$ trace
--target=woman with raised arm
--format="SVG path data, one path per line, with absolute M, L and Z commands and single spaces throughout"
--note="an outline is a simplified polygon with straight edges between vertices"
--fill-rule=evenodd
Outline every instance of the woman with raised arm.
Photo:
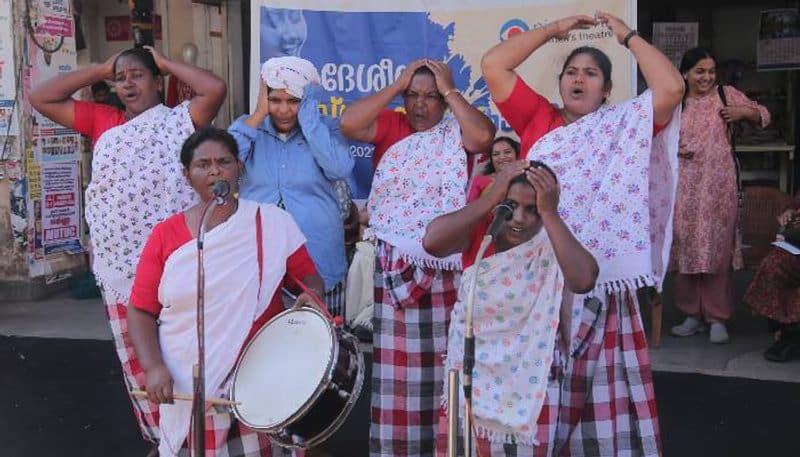
M 574 310 L 571 346 L 562 389 L 560 419 L 556 449 L 573 456 L 660 455 L 660 439 L 650 365 L 636 297 L 636 288 L 662 284 L 671 242 L 672 211 L 677 174 L 678 116 L 684 87 L 682 77 L 666 57 L 617 17 L 601 12 L 593 18 L 585 15 L 568 17 L 515 36 L 489 50 L 482 59 L 482 69 L 491 94 L 503 116 L 521 137 L 522 151 L 528 158 L 548 163 L 557 174 L 563 190 L 560 214 L 577 238 L 598 260 L 600 271 L 595 289 L 584 297 L 578 297 Z M 575 49 L 568 56 L 558 79 L 563 108 L 556 108 L 524 82 L 514 70 L 537 49 L 553 38 L 567 38 L 570 32 L 597 26 L 609 27 L 617 42 L 631 50 L 650 89 L 641 95 L 616 106 L 606 103 L 612 89 L 610 60 L 601 50 L 586 46 Z
M 195 203 L 196 197 L 183 175 L 179 154 L 183 141 L 199 127 L 207 126 L 215 116 L 226 94 L 225 82 L 206 70 L 165 58 L 151 47 L 127 49 L 100 65 L 83 68 L 44 82 L 31 93 L 31 103 L 36 110 L 54 121 L 90 137 L 93 143 L 92 178 L 85 195 L 87 221 L 90 231 L 94 272 L 102 289 L 117 352 L 121 362 L 128 388 L 141 388 L 144 384 L 144 375 L 129 340 L 126 320 L 128 300 L 141 250 L 154 225 Z M 125 107 L 124 111 L 102 104 L 72 100 L 71 94 L 83 87 L 104 79 L 113 80 L 117 94 Z M 162 75 L 172 73 L 191 86 L 197 96 L 173 109 L 161 104 Z M 146 441 L 158 441 L 157 405 L 131 396 L 135 415 Z
M 488 152 L 496 130 L 490 120 L 466 101 L 454 86 L 450 70 L 444 62 L 419 60 L 410 64 L 396 81 L 384 89 L 349 106 L 341 118 L 341 131 L 349 138 L 375 144 L 373 159 L 376 169 L 368 202 L 369 226 L 364 236 L 376 238 L 372 403 L 370 449 L 372 456 L 432 456 L 444 374 L 441 356 L 444 352 L 450 312 L 455 301 L 461 267 L 460 253 L 440 259 L 424 251 L 422 241 L 427 224 L 436 217 L 465 206 L 467 179 L 467 153 Z M 385 109 L 396 96 L 403 96 L 405 113 Z

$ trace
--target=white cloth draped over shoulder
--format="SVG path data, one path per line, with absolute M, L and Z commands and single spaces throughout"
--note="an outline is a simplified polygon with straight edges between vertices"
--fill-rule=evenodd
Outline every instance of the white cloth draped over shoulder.
M 509 250 L 495 254 L 466 269 L 463 275 L 456 304 L 452 312 L 445 369 L 463 368 L 465 319 L 467 295 L 476 272 L 480 270 L 473 309 L 473 325 L 475 337 L 475 367 L 473 371 L 473 411 L 477 435 L 492 442 L 523 444 L 529 446 L 535 445 L 537 421 L 544 403 L 553 356 L 565 283 L 551 243 L 543 228 L 533 239 Z M 464 395 L 460 390 L 459 415 L 463 418 Z
M 272 205 L 240 199 L 237 211 L 226 221 L 207 233 L 204 242 L 204 256 L 206 272 L 205 305 L 206 397 L 212 397 L 227 394 L 230 373 L 234 367 L 239 353 L 254 322 L 265 310 L 286 273 L 286 259 L 305 243 L 305 238 L 289 214 Z M 196 303 L 197 248 L 195 239 L 177 249 L 166 261 L 158 293 L 159 301 L 163 306 L 160 316 L 159 341 L 165 363 L 174 381 L 173 389 L 177 392 L 192 392 L 192 366 L 197 362 Z M 191 412 L 190 401 L 160 405 L 160 422 L 161 440 L 159 451 L 162 456 L 176 456 L 189 432 Z M 263 268 L 259 279 L 256 219 L 258 209 L 261 208 Z
M 393 145 L 387 150 L 377 166 L 367 204 L 370 217 L 370 226 L 364 237 L 375 237 L 392 245 L 405 260 L 419 266 L 450 270 L 461 269 L 461 253 L 442 258 L 429 255 L 421 245 L 428 224 L 435 218 L 462 208 L 466 204 L 467 166 L 466 155 L 462 142 L 460 126 L 452 115 L 446 115 L 438 124 L 428 130 L 414 133 Z
M 645 286 L 655 286 L 660 289 L 666 272 L 672 239 L 672 222 L 678 173 L 677 155 L 680 124 L 680 107 L 675 108 L 671 122 L 653 138 L 654 121 L 652 94 L 650 90 L 619 105 L 604 106 L 572 123 L 552 131 L 539 140 L 528 153 L 527 158 L 544 162 L 556 172 L 561 186 L 559 213 L 577 238 L 594 256 L 601 268 L 593 295 L 602 296 L 609 292 L 635 289 Z
M 189 111 L 189 101 L 171 109 L 161 104 L 143 112 L 126 123 L 106 131 L 95 144 L 92 165 L 92 179 L 85 192 L 86 206 L 85 216 L 90 230 L 94 271 L 107 296 L 119 303 L 127 303 L 141 252 L 154 225 L 172 215 L 188 208 L 196 202 L 196 194 L 185 179 L 179 157 L 182 144 L 195 130 Z

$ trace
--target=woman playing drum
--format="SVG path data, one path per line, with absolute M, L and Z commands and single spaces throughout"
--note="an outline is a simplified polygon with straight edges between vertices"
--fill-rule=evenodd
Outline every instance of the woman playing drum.
M 292 218 L 284 211 L 271 204 L 261 204 L 238 198 L 238 179 L 242 172 L 235 141 L 226 131 L 205 127 L 188 138 L 181 151 L 184 174 L 202 202 L 169 218 L 155 227 L 143 251 L 137 270 L 130 301 L 128 323 L 133 344 L 146 375 L 146 388 L 150 400 L 159 403 L 161 440 L 159 450 L 160 456 L 174 456 L 187 447 L 191 410 L 189 402 L 173 402 L 173 392 L 191 392 L 192 366 L 197 361 L 196 324 L 196 290 L 193 279 L 197 273 L 196 237 L 203 206 L 213 197 L 212 188 L 217 181 L 226 180 L 232 188 L 224 203 L 216 207 L 207 224 L 208 232 L 204 242 L 206 281 L 205 293 L 206 393 L 207 397 L 218 397 L 227 391 L 228 378 L 242 348 L 259 327 L 283 310 L 279 287 L 287 275 L 300 279 L 308 289 L 318 294 L 323 290 L 323 284 L 305 248 L 305 239 Z M 208 410 L 206 420 L 206 451 L 228 455 L 284 455 L 287 451 L 272 446 L 267 435 L 257 433 L 241 424 L 228 412 Z M 294 306 L 300 306 L 311 301 L 309 293 L 301 293 Z

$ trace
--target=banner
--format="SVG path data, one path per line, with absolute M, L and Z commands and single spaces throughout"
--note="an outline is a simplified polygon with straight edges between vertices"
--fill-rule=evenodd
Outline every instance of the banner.
M 62 163 L 45 163 L 41 169 L 42 177 L 41 181 L 42 191 L 41 207 L 42 241 L 45 256 L 61 252 L 78 253 L 83 252 L 80 241 L 79 170 L 77 162 L 64 162 Z
M 635 0 L 559 1 L 497 0 L 493 2 L 472 0 L 410 1 L 375 0 L 362 2 L 309 0 L 251 0 L 251 44 L 250 107 L 255 107 L 260 65 L 269 58 L 284 55 L 296 55 L 310 60 L 320 72 L 323 87 L 327 92 L 320 109 L 329 116 L 337 119 L 348 105 L 391 84 L 410 61 L 425 58 L 445 61 L 451 68 L 456 86 L 471 103 L 489 116 L 498 127 L 498 135 L 514 135 L 493 104 L 480 71 L 480 58 L 489 49 L 510 36 L 573 14 L 592 14 L 598 10 L 606 11 L 636 25 Z M 613 64 L 613 89 L 610 102 L 615 103 L 631 97 L 635 89 L 635 69 L 629 51 L 617 43 L 609 29 L 597 26 L 593 29 L 573 32 L 569 39 L 547 42 L 519 67 L 518 71 L 528 84 L 554 103 L 560 104 L 557 79 L 567 55 L 574 48 L 587 45 L 598 47 L 608 54 Z M 350 149 L 357 162 L 350 182 L 355 198 L 368 197 L 372 174 L 372 145 L 353 144 Z M 402 102 L 397 97 L 388 108 L 401 109 Z

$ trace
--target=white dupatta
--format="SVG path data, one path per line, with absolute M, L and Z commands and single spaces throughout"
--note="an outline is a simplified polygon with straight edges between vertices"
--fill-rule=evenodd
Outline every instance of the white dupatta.
M 207 398 L 227 393 L 226 382 L 253 323 L 265 310 L 286 273 L 286 259 L 304 243 L 305 239 L 291 216 L 274 206 L 241 199 L 237 211 L 226 221 L 207 233 L 204 242 L 204 256 L 206 273 L 205 296 L 205 345 L 206 357 L 205 380 Z M 175 392 L 192 392 L 192 366 L 197 362 L 196 306 L 197 247 L 194 239 L 173 252 L 166 262 L 159 289 L 159 302 L 164 306 L 159 317 L 159 341 L 164 361 L 173 379 Z M 161 456 L 176 456 L 189 432 L 191 412 L 191 403 L 178 401 L 171 405 L 163 404 L 159 406 L 161 439 L 159 450 Z M 263 266 L 259 279 L 256 215 L 261 208 Z
M 365 238 L 375 237 L 395 247 L 402 258 L 411 263 L 421 266 L 452 270 L 461 268 L 461 253 L 442 258 L 429 255 L 421 245 L 427 225 L 435 218 L 462 208 L 466 203 L 467 168 L 466 155 L 462 144 L 460 126 L 453 116 L 447 115 L 436 125 L 427 131 L 414 133 L 390 147 L 381 159 L 375 172 L 367 204 L 370 217 L 370 225 L 365 234 Z
M 473 411 L 477 435 L 493 442 L 512 442 L 532 446 L 536 444 L 536 424 L 544 402 L 556 339 L 564 288 L 564 280 L 551 243 L 543 228 L 534 238 L 514 248 L 495 254 L 464 271 L 459 291 L 459 301 L 454 305 L 449 332 L 445 372 L 452 368 L 462 369 L 464 355 L 465 301 L 476 271 L 480 269 L 473 310 L 473 325 L 475 337 L 475 367 L 473 371 Z M 460 392 L 459 413 L 463 419 L 464 393 Z
M 189 112 L 189 102 L 184 103 L 172 109 L 160 104 L 143 112 L 126 123 L 106 131 L 95 144 L 92 165 L 92 179 L 85 192 L 86 206 L 85 216 L 90 230 L 94 271 L 106 295 L 120 303 L 128 303 L 133 281 L 141 252 L 147 239 L 155 225 L 170 216 L 188 208 L 196 202 L 196 195 L 184 176 L 179 156 L 183 142 L 195 131 Z
M 594 294 L 599 296 L 626 289 L 632 291 L 645 285 L 661 288 L 668 262 L 672 238 L 672 222 L 678 173 L 677 151 L 680 126 L 680 107 L 676 108 L 670 123 L 654 139 L 652 94 L 650 90 L 619 105 L 604 106 L 568 125 L 552 131 L 536 142 L 526 157 L 544 162 L 555 171 L 561 184 L 561 200 L 558 212 L 577 238 L 593 255 L 599 264 L 600 270 Z

